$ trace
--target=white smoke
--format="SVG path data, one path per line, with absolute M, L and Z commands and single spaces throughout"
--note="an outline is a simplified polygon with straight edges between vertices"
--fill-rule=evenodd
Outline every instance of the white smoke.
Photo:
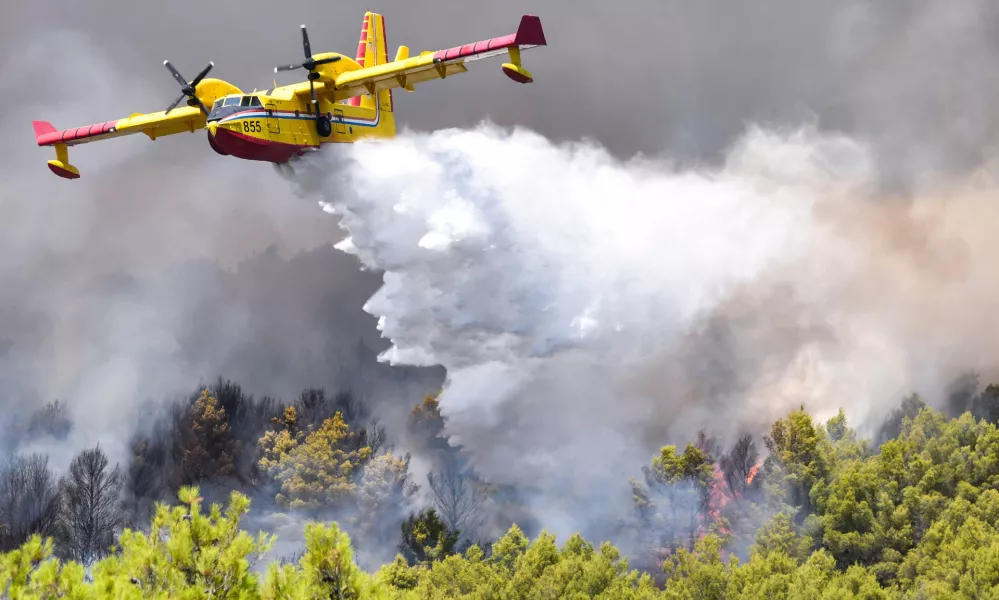
M 475 130 L 402 135 L 392 142 L 360 143 L 314 154 L 295 164 L 293 181 L 337 216 L 349 236 L 338 247 L 384 275 L 384 285 L 365 306 L 392 345 L 382 358 L 395 364 L 444 365 L 449 376 L 440 401 L 452 442 L 465 446 L 479 471 L 493 482 L 534 489 L 531 500 L 544 526 L 563 534 L 610 524 L 628 501 L 626 482 L 661 444 L 688 442 L 702 426 L 727 442 L 743 430 L 756 433 L 800 403 L 823 419 L 844 406 L 854 423 L 874 421 L 908 390 L 936 391 L 961 369 L 987 367 L 983 330 L 999 322 L 967 312 L 999 300 L 988 257 L 993 251 L 983 232 L 999 226 L 999 210 L 969 198 L 955 207 L 934 197 L 900 203 L 877 197 L 875 159 L 864 145 L 849 138 L 806 129 L 784 132 L 751 129 L 729 154 L 722 168 L 680 171 L 663 162 L 641 158 L 621 163 L 591 144 L 557 145 L 536 134 L 483 126 Z

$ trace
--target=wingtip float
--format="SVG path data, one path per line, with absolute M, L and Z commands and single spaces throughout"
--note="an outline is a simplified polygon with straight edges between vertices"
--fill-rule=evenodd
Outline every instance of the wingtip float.
M 205 77 L 214 66 L 212 61 L 192 80 L 188 81 L 166 60 L 163 64 L 182 88 L 180 97 L 162 113 L 136 113 L 127 118 L 60 131 L 47 121 L 33 121 L 37 145 L 55 147 L 56 159 L 47 162 L 50 170 L 61 178 L 78 179 L 81 172 L 69 162 L 68 147 L 141 132 L 151 139 L 186 132 L 206 130 L 209 144 L 218 154 L 249 160 L 282 163 L 328 143 L 349 143 L 366 138 L 393 138 L 395 133 L 393 89 L 415 92 L 415 84 L 467 72 L 466 63 L 506 53 L 509 59 L 500 66 L 503 73 L 513 81 L 524 84 L 534 82 L 534 76 L 521 64 L 521 50 L 548 45 L 539 17 L 524 14 L 516 33 L 437 51 L 425 51 L 411 57 L 409 47 L 399 46 L 394 59 L 389 61 L 384 16 L 368 11 L 364 18 L 355 58 L 333 52 L 313 54 L 306 26 L 301 26 L 304 61 L 274 68 L 275 72 L 303 69 L 308 73 L 305 81 L 247 94 L 228 82 Z

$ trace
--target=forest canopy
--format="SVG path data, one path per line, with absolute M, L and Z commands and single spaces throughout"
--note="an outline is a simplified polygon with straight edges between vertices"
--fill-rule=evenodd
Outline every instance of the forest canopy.
M 861 440 L 842 413 L 822 424 L 801 408 L 774 423 L 763 439 L 764 452 L 748 434 L 726 452 L 704 431 L 684 449 L 666 445 L 647 463 L 642 480 L 632 480 L 633 510 L 621 519 L 621 540 L 629 555 L 610 542 L 594 543 L 577 534 L 560 541 L 543 529 L 531 539 L 516 522 L 495 541 L 474 539 L 486 505 L 503 492 L 480 481 L 442 437 L 442 420 L 433 395 L 413 407 L 409 433 L 434 455 L 438 468 L 428 477 L 430 506 L 418 507 L 407 455 L 394 454 L 361 402 L 344 392 L 329 398 L 322 390 L 308 390 L 292 403 L 251 400 L 234 383 L 221 381 L 177 406 L 158 436 L 135 439 L 136 454 L 129 468 L 112 467 L 100 447 L 85 451 L 74 460 L 67 476 L 57 482 L 40 456 L 12 458 L 1 472 L 0 533 L 6 552 L 0 555 L 0 589 L 10 598 L 670 598 L 999 598 L 999 432 L 993 419 L 999 388 L 992 386 L 950 404 L 954 417 L 926 405 L 917 395 L 906 399 L 882 426 L 876 440 Z M 245 530 L 253 502 L 297 511 L 308 519 L 303 553 L 267 560 L 276 536 Z M 396 547 L 395 559 L 373 567 L 360 565 L 351 533 L 363 542 Z M 199 483 L 228 483 L 230 491 L 209 504 Z M 323 520 L 318 507 L 341 506 L 345 521 Z M 141 500 L 151 500 L 148 521 L 138 522 Z M 49 406 L 43 420 L 58 425 L 58 408 Z M 148 471 L 154 465 L 164 476 L 153 480 Z M 396 507 L 413 507 L 403 518 Z

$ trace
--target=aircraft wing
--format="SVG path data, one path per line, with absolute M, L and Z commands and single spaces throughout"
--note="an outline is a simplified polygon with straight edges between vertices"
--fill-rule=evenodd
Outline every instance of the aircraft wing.
M 71 146 L 116 137 L 138 133 L 144 133 L 152 139 L 164 136 L 188 131 L 192 132 L 206 125 L 206 117 L 200 108 L 185 106 L 176 108 L 169 113 L 161 112 L 145 114 L 136 114 L 126 118 L 113 121 L 64 130 L 58 130 L 48 122 L 40 121 L 33 121 L 38 146 L 50 146 L 60 144 Z
M 415 57 L 403 56 L 405 48 L 400 48 L 400 52 L 395 61 L 346 72 L 336 78 L 334 93 L 335 101 L 361 95 L 373 94 L 380 90 L 399 88 L 411 90 L 414 84 L 467 71 L 465 63 L 506 53 L 510 54 L 510 62 L 503 65 L 504 72 L 513 80 L 522 83 L 531 83 L 533 79 L 529 72 L 520 65 L 520 50 L 546 45 L 546 39 L 538 16 L 524 15 L 516 33 L 438 51 L 426 51 Z
M 123 119 L 63 130 L 58 130 L 50 123 L 43 121 L 33 121 L 37 144 L 41 146 L 56 146 L 57 160 L 49 161 L 49 167 L 55 174 L 68 179 L 79 178 L 79 171 L 68 163 L 68 154 L 65 147 L 138 133 L 142 133 L 154 140 L 159 137 L 185 132 L 193 132 L 206 126 L 206 117 L 199 107 L 182 106 L 174 109 L 167 113 L 163 111 L 149 114 L 136 114 Z

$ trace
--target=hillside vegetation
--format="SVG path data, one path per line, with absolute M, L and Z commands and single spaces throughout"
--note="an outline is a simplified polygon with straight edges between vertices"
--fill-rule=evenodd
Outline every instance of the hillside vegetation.
M 408 432 L 439 468 L 428 477 L 434 503 L 400 515 L 400 507 L 412 507 L 417 486 L 408 474 L 409 458 L 386 447 L 381 430 L 348 395 L 330 399 L 315 390 L 288 404 L 242 400 L 237 385 L 223 382 L 192 397 L 175 416 L 179 433 L 135 440 L 136 457 L 126 472 L 110 467 L 100 448 L 80 454 L 64 479 L 55 483 L 39 457 L 16 458 L 1 475 L 0 521 L 6 552 L 0 556 L 0 588 L 10 598 L 186 598 L 495 599 L 948 598 L 999 598 L 999 434 L 995 422 L 999 387 L 952 398 L 953 418 L 912 396 L 886 421 L 876 440 L 860 439 L 842 414 L 822 424 L 799 408 L 773 424 L 759 451 L 749 435 L 724 453 L 706 433 L 683 449 L 666 445 L 645 467 L 643 480 L 632 480 L 633 508 L 618 524 L 631 561 L 609 541 L 599 544 L 576 535 L 560 541 L 542 529 L 532 540 L 517 523 L 492 543 L 473 538 L 505 492 L 481 483 L 440 436 L 442 422 L 432 395 L 412 410 Z M 342 521 L 313 520 L 306 528 L 304 553 L 276 560 L 268 555 L 275 536 L 243 530 L 256 501 L 309 517 L 320 507 L 341 506 Z M 396 559 L 376 568 L 359 567 L 351 535 L 362 543 L 396 548 Z M 231 482 L 229 496 L 209 504 L 200 485 Z M 135 491 L 173 490 L 172 502 Z M 137 506 L 150 501 L 149 519 L 139 524 Z M 149 468 L 163 473 L 162 479 L 151 479 Z

